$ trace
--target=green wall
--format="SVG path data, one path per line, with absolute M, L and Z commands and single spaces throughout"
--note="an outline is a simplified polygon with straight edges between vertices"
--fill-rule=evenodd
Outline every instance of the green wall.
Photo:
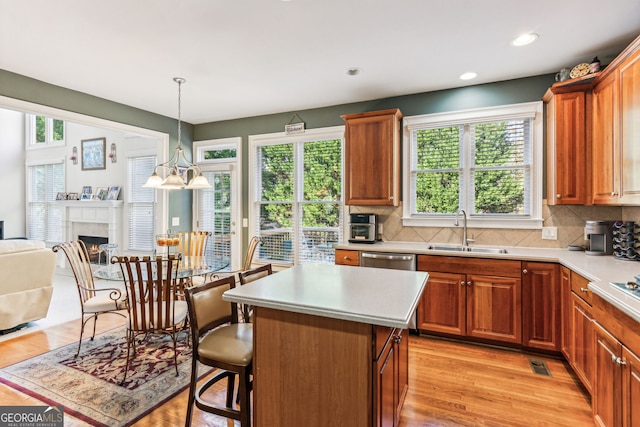
M 309 129 L 343 125 L 340 115 L 394 108 L 399 108 L 405 116 L 451 111 L 541 100 L 546 90 L 554 81 L 554 75 L 550 74 L 480 85 L 408 95 L 300 111 L 295 111 Z M 170 134 L 170 147 L 177 146 L 177 120 L 129 106 L 50 84 L 0 69 L 0 95 L 64 110 Z M 284 112 L 275 114 L 194 125 L 182 122 L 183 142 L 188 159 L 191 154 L 191 142 L 228 137 L 243 137 L 243 152 L 247 153 L 249 135 L 282 132 L 295 112 Z M 170 193 L 169 206 L 169 218 L 176 216 L 186 219 L 179 229 L 189 229 L 191 219 L 192 191 L 176 191 Z M 243 216 L 247 217 L 248 184 L 245 171 L 243 179 Z M 243 158 L 243 170 L 248 172 L 248 155 Z
M 169 134 L 170 138 L 170 147 L 177 147 L 177 120 L 143 110 L 51 84 L 0 69 L 0 95 L 24 101 L 72 112 Z M 181 230 L 187 230 L 191 228 L 190 224 L 192 216 L 192 191 L 174 191 L 169 193 L 169 218 L 176 216 L 187 219 L 181 226 Z M 190 159 L 194 128 L 192 124 L 183 122 L 181 128 L 186 157 Z
M 305 129 L 311 129 L 345 124 L 339 116 L 347 114 L 396 108 L 401 110 L 404 116 L 410 116 L 528 102 L 539 101 L 554 81 L 554 75 L 550 74 L 486 84 L 381 99 L 377 100 L 299 111 L 201 124 L 195 126 L 194 140 L 199 141 L 230 137 L 243 137 L 243 154 L 248 152 L 248 135 L 282 132 L 295 112 L 305 123 Z M 243 180 L 243 216 L 248 217 L 248 186 L 247 173 L 245 171 Z M 248 157 L 246 154 L 242 160 L 243 170 L 248 171 Z

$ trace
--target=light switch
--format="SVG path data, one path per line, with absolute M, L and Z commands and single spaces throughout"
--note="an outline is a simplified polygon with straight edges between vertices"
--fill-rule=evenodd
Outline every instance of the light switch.
M 244 227 L 248 227 L 248 220 L 247 218 L 243 218 L 242 221 L 242 226 Z
M 172 226 L 179 226 L 180 224 L 180 218 L 178 217 L 172 217 Z

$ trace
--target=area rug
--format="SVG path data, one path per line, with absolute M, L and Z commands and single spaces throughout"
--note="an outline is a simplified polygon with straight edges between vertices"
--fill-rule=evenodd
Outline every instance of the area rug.
M 191 350 L 182 334 L 178 347 L 178 364 L 179 376 L 176 377 L 173 361 L 173 350 L 170 337 L 155 335 L 136 346 L 137 353 L 130 365 L 126 382 L 121 386 L 126 359 L 127 348 L 124 328 L 119 328 L 97 336 L 94 341 L 87 340 L 83 341 L 81 353 L 76 359 L 77 343 L 60 348 L 0 370 L 0 382 L 52 406 L 64 405 L 65 413 L 94 426 L 129 426 L 188 387 L 191 373 Z M 200 377 L 212 370 L 201 366 L 199 373 Z

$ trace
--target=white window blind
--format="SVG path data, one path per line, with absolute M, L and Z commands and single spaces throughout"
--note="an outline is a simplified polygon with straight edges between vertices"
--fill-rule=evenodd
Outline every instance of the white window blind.
M 234 194 L 232 190 L 232 178 L 230 170 L 217 170 L 215 171 L 202 171 L 203 176 L 212 184 L 211 188 L 202 189 L 197 192 L 198 201 L 198 229 L 205 231 L 209 231 L 213 234 L 207 243 L 205 257 L 211 266 L 216 262 L 230 266 L 231 260 L 232 207 Z M 227 266 L 226 270 L 231 269 Z
M 156 155 L 128 157 L 128 186 L 126 190 L 128 206 L 128 250 L 151 252 L 154 248 L 155 240 L 155 220 L 156 214 L 155 210 L 156 202 L 154 189 L 142 187 L 148 178 L 153 172 L 156 162 Z
M 284 264 L 312 262 L 334 263 L 332 244 L 342 240 L 342 143 L 343 129 L 319 130 L 301 135 L 289 136 L 278 134 L 249 138 L 252 144 L 253 180 L 252 184 L 254 233 L 263 240 L 257 257 L 260 261 Z
M 27 197 L 29 201 L 27 235 L 29 239 L 41 240 L 50 243 L 59 243 L 63 241 L 62 230 L 62 208 L 56 201 L 57 192 L 64 192 L 64 163 L 53 163 L 48 164 L 32 165 L 28 167 L 29 177 L 28 193 Z
M 442 226 L 447 224 L 459 209 L 464 209 L 477 227 L 514 227 L 513 222 L 521 221 L 520 228 L 533 228 L 540 225 L 541 197 L 540 191 L 542 178 L 541 168 L 542 124 L 539 102 L 445 114 L 438 114 L 405 118 L 405 136 L 409 140 L 407 162 L 410 166 L 405 172 L 404 225 L 427 225 Z

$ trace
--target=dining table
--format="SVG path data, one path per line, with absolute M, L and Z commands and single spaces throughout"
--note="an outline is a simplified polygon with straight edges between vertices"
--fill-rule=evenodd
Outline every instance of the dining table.
M 228 260 L 214 258 L 212 262 L 202 257 L 185 257 L 181 260 L 179 269 L 176 278 L 182 281 L 188 281 L 195 276 L 202 276 L 218 272 L 223 272 L 229 265 Z M 124 280 L 120 266 L 117 264 L 108 264 L 97 268 L 92 272 L 95 278 L 114 281 L 122 281 Z

